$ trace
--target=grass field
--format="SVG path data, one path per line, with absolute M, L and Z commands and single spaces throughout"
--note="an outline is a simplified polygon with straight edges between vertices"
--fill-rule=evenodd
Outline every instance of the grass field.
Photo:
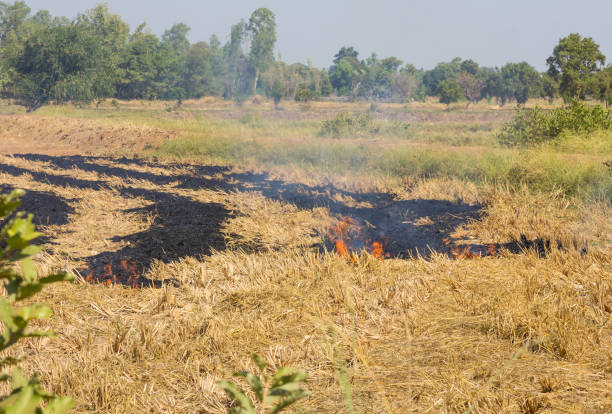
M 28 341 L 19 347 L 18 354 L 35 353 L 24 362 L 53 391 L 76 398 L 76 412 L 119 413 L 161 413 L 226 412 L 229 401 L 214 383 L 240 369 L 253 369 L 249 354 L 260 353 L 276 368 L 290 364 L 308 371 L 311 396 L 300 404 L 304 412 L 355 413 L 456 412 L 501 413 L 612 412 L 612 169 L 612 133 L 565 137 L 556 144 L 530 149 L 508 149 L 497 144 L 496 134 L 514 110 L 485 103 L 448 110 L 438 103 L 384 104 L 323 102 L 306 104 L 284 103 L 279 111 L 270 103 L 235 103 L 209 99 L 185 102 L 180 109 L 161 102 L 106 102 L 97 108 L 47 107 L 29 116 L 16 107 L 0 104 L 0 189 L 23 188 L 29 191 L 24 202 L 44 231 L 47 250 L 38 263 L 41 269 L 68 269 L 79 275 L 77 283 L 50 287 L 44 298 L 56 311 L 48 324 L 58 331 L 58 338 Z M 367 115 L 367 130 L 326 134 L 324 123 L 342 113 Z M 348 222 L 345 216 L 354 219 L 360 233 L 348 241 L 354 255 L 341 257 L 334 249 L 333 229 Z M 385 260 L 363 251 L 374 241 L 384 244 Z

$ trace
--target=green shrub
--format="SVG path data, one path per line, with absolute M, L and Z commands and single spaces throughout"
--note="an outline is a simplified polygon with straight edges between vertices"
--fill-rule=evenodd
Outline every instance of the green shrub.
M 300 87 L 296 90 L 295 94 L 294 99 L 297 102 L 307 102 L 318 99 L 319 98 L 319 94 L 317 92 L 307 88 L 303 87 Z
M 585 134 L 589 134 L 597 130 L 612 129 L 612 121 L 610 117 L 610 112 L 599 105 L 595 106 L 590 106 L 574 100 L 570 105 L 548 111 L 537 106 L 533 109 L 517 108 L 513 120 L 504 125 L 498 137 L 501 144 L 510 146 L 539 144 L 557 139 L 564 131 Z
M 338 138 L 341 137 L 355 137 L 360 136 L 375 135 L 379 133 L 381 129 L 380 125 L 374 121 L 373 117 L 369 114 L 353 114 L 344 112 L 340 112 L 332 119 L 324 120 L 318 135 L 322 136 L 326 136 Z
M 369 113 L 351 113 L 341 112 L 331 119 L 322 122 L 318 135 L 326 137 L 340 138 L 345 137 L 349 138 L 366 137 L 380 135 L 396 136 L 397 137 L 410 138 L 414 136 L 414 130 L 409 123 L 400 121 L 385 122 L 375 120 L 373 116 Z
M 17 306 L 17 303 L 29 299 L 42 290 L 45 285 L 73 279 L 68 274 L 60 273 L 39 278 L 32 257 L 40 253 L 40 248 L 29 243 L 41 235 L 35 231 L 31 215 L 26 217 L 23 213 L 13 213 L 20 205 L 20 197 L 25 193 L 19 189 L 7 195 L 0 195 L 0 224 L 4 221 L 4 225 L 0 230 L 0 276 L 6 293 L 5 297 L 0 298 L 0 319 L 3 323 L 4 331 L 0 337 L 0 351 L 5 355 L 6 350 L 23 338 L 32 337 L 51 337 L 55 334 L 51 331 L 27 330 L 30 322 L 48 318 L 51 314 L 51 309 L 45 305 L 33 303 L 23 306 Z M 41 386 L 36 375 L 29 379 L 17 365 L 19 359 L 9 356 L 5 356 L 0 362 L 3 372 L 1 379 L 12 383 L 12 390 L 9 395 L 0 397 L 0 413 L 39 414 L 61 414 L 66 412 L 74 405 L 70 398 L 57 396 L 44 390 Z M 11 373 L 7 372 L 7 367 L 12 367 Z M 16 270 L 17 265 L 21 271 Z

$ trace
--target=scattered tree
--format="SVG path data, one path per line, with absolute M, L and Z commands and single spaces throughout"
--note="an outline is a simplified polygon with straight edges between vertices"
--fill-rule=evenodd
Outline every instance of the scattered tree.
M 474 76 L 474 75 L 467 72 L 463 72 L 457 76 L 457 82 L 460 86 L 462 90 L 463 94 L 467 101 L 467 107 L 469 107 L 470 103 L 476 103 L 482 99 L 483 83 Z
M 347 58 L 357 60 L 358 58 L 359 53 L 353 48 L 355 47 L 342 47 L 339 51 L 334 57 L 333 63 L 338 64 L 343 58 Z
M 28 17 L 31 10 L 24 1 L 17 1 L 12 4 L 0 2 L 0 46 L 3 45 L 10 33 L 16 32 L 24 23 Z
M 358 59 L 358 53 L 352 47 L 348 48 L 344 47 L 335 55 L 334 63 L 329 72 L 329 76 L 332 86 L 342 95 L 356 95 L 360 85 L 366 72 L 364 65 Z
M 463 97 L 463 92 L 458 82 L 454 80 L 443 80 L 438 84 L 438 88 L 437 92 L 439 96 L 440 102 L 446 104 L 448 109 L 450 108 L 450 104 L 457 102 Z
M 434 96 L 437 94 L 439 83 L 445 80 L 456 80 L 457 76 L 461 71 L 461 58 L 454 58 L 451 62 L 445 63 L 440 63 L 433 69 L 426 72 L 423 76 L 423 83 L 427 91 L 427 95 Z
M 84 103 L 112 95 L 114 87 L 111 75 L 115 71 L 109 49 L 107 49 L 99 42 L 91 23 L 84 15 L 75 21 L 66 23 L 56 21 L 52 26 L 38 28 L 21 43 L 9 52 L 8 60 L 15 73 L 16 99 L 27 107 L 28 111 L 33 111 L 52 100 L 58 103 L 70 101 Z
M 474 61 L 470 59 L 466 60 L 461 63 L 461 72 L 469 74 L 473 76 L 476 76 L 479 70 L 479 65 Z
M 583 38 L 579 33 L 573 33 L 568 36 L 560 40 L 558 45 L 554 49 L 552 54 L 547 60 L 547 64 L 549 65 L 548 74 L 559 82 L 559 89 L 562 96 L 566 101 L 574 98 L 584 99 L 588 90 L 588 83 L 591 77 L 601 70 L 605 63 L 606 58 L 599 49 L 599 45 L 589 37 Z
M 252 91 L 255 95 L 260 74 L 264 71 L 274 62 L 274 58 L 273 54 L 276 41 L 276 30 L 275 15 L 269 9 L 263 8 L 259 8 L 252 13 L 247 28 L 251 38 L 251 44 L 249 62 L 254 72 L 253 87 Z
M 508 63 L 501 69 L 502 94 L 505 100 L 514 98 L 519 106 L 525 104 L 529 98 L 537 96 L 540 88 L 540 74 L 530 65 L 526 62 Z
M 549 103 L 552 103 L 559 92 L 559 85 L 557 81 L 553 77 L 546 73 L 541 76 L 541 97 L 548 99 Z

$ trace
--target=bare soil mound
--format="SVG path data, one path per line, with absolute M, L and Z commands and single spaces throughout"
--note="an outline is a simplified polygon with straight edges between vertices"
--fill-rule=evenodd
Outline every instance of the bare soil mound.
M 149 146 L 159 145 L 163 140 L 175 137 L 175 131 L 167 131 L 155 128 L 119 123 L 114 125 L 101 121 L 51 117 L 41 117 L 30 115 L 12 115 L 0 117 L 0 153 L 12 153 L 33 150 L 55 155 L 82 154 L 99 154 L 137 152 Z

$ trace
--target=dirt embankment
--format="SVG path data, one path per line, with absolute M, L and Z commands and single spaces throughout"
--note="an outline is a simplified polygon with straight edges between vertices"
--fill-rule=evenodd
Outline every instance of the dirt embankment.
M 41 152 L 51 155 L 94 154 L 121 154 L 138 152 L 149 146 L 156 146 L 166 139 L 170 139 L 176 137 L 176 132 L 143 126 L 120 123 L 113 125 L 107 121 L 85 120 L 79 120 L 68 118 L 30 116 L 23 115 L 0 116 L 0 152 L 5 154 L 31 152 Z

